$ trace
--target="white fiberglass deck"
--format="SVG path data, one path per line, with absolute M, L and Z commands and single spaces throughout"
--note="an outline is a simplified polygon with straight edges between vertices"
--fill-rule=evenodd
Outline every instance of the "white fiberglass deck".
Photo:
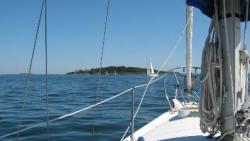
M 189 117 L 181 119 L 176 118 L 177 114 L 177 112 L 166 112 L 143 127 L 135 132 L 134 136 L 136 140 L 140 137 L 143 137 L 145 141 L 204 141 L 208 140 L 210 141 L 214 141 L 214 139 L 209 139 L 200 131 L 199 122 L 199 117 Z M 130 137 L 128 137 L 123 141 L 130 141 Z

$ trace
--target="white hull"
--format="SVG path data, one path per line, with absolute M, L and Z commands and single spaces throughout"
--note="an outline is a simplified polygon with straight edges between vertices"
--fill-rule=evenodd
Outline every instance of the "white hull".
M 135 132 L 134 135 L 135 140 L 137 140 L 141 137 L 143 137 L 145 141 L 196 141 L 205 141 L 210 140 L 208 141 L 213 141 L 216 139 L 207 139 L 205 134 L 202 133 L 200 129 L 199 124 L 200 120 L 199 117 L 188 117 L 180 119 L 177 118 L 178 112 L 166 112 Z M 123 140 L 126 141 L 131 141 L 130 136 Z
M 152 73 L 148 73 L 147 76 L 152 77 L 156 77 L 160 75 L 153 73 Z

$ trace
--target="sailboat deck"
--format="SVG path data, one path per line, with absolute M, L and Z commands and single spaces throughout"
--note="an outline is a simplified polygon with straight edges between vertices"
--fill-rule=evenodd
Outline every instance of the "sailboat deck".
M 134 135 L 135 139 L 139 141 L 143 141 L 142 138 L 146 141 L 205 141 L 210 140 L 208 141 L 213 141 L 213 139 L 209 139 L 200 131 L 199 122 L 199 117 L 189 117 L 181 119 L 177 119 L 177 112 L 166 112 L 134 133 Z M 129 137 L 124 140 L 125 141 L 130 141 L 130 137 Z

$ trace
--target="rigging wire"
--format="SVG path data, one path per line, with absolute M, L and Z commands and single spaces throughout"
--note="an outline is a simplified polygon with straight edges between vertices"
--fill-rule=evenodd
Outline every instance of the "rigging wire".
M 248 10 L 249 6 L 249 0 L 244 0 L 246 1 L 246 5 L 245 18 L 244 32 L 243 38 L 244 44 L 244 48 L 242 49 L 246 49 L 247 39 L 247 31 L 246 33 L 247 29 L 248 17 L 248 12 L 249 8 Z
M 70 117 L 76 114 L 83 112 L 100 105 L 110 101 L 127 93 L 133 89 L 145 87 L 150 84 L 152 84 L 164 78 L 168 73 L 174 71 L 172 70 L 181 69 L 185 67 L 186 66 L 179 66 L 181 67 L 176 67 L 169 70 L 164 74 L 159 77 L 158 77 L 149 83 L 149 84 L 147 83 L 135 86 L 136 87 L 130 88 L 128 89 L 111 97 L 97 103 L 84 108 L 82 108 L 80 109 L 67 114 L 65 114 L 61 116 L 48 121 L 49 123 L 53 123 L 66 118 L 69 117 Z M 0 136 L 0 140 L 1 139 L 12 136 L 16 134 L 21 133 L 34 128 L 41 127 L 45 126 L 47 124 L 43 122 L 35 124 L 33 124 L 33 125 L 16 131 L 8 133 L 4 135 Z
M 47 34 L 47 0 L 45 0 L 45 16 L 44 14 L 45 22 L 45 87 L 46 103 L 45 107 L 46 109 L 46 124 L 47 140 L 49 141 L 49 121 L 48 123 L 49 119 L 48 106 L 48 49 Z
M 98 101 L 98 99 L 100 92 L 100 85 L 101 81 L 102 69 L 103 59 L 104 55 L 104 51 L 106 40 L 106 36 L 107 28 L 109 13 L 110 1 L 112 0 L 107 0 L 106 11 L 105 21 L 104 25 L 104 29 L 102 41 L 101 52 L 100 57 L 99 70 L 98 75 L 97 86 L 97 90 L 95 99 L 95 103 L 99 102 Z M 93 116 L 93 121 L 92 132 L 92 136 L 94 136 L 95 130 L 95 116 Z M 94 107 L 94 114 L 96 110 Z
M 225 30 L 226 46 L 226 53 L 227 51 L 226 55 L 228 60 L 229 67 L 230 83 L 231 87 L 230 88 L 231 90 L 232 91 L 230 92 L 235 93 L 233 85 L 233 81 L 232 68 L 232 61 L 230 56 L 231 56 L 229 45 L 228 31 L 228 27 L 227 23 L 226 18 L 223 18 L 223 21 L 225 26 Z M 225 0 L 221 0 L 223 1 L 223 16 L 226 17 L 226 4 Z M 233 95 L 232 97 L 234 102 L 233 103 L 233 107 L 235 110 L 236 99 L 234 94 Z
M 159 73 L 168 62 L 171 58 L 175 52 L 177 48 L 178 47 L 180 42 L 183 37 L 186 30 L 187 26 L 189 23 L 191 18 L 189 16 L 189 18 L 186 23 L 186 25 L 185 25 L 183 30 L 182 30 L 181 34 L 175 44 L 172 50 L 163 63 L 158 71 L 157 70 L 156 77 Z M 134 117 L 135 119 L 137 115 L 142 104 L 147 91 L 150 83 L 152 81 L 155 79 L 155 76 L 151 78 L 147 84 L 145 89 L 144 90 L 142 97 L 138 106 L 134 115 Z M 119 140 L 123 140 L 129 130 L 131 126 L 131 122 L 130 122 L 121 139 Z
M 156 77 L 159 73 L 163 68 L 167 64 L 174 54 L 179 45 L 180 42 L 183 37 L 184 33 L 186 30 L 188 24 L 190 20 L 190 18 L 189 18 L 186 25 L 185 26 L 183 30 L 176 43 L 175 44 L 174 48 L 173 49 L 167 57 L 164 62 L 161 66 L 159 70 L 158 71 L 157 70 Z M 143 101 L 148 88 L 151 81 L 152 81 L 156 78 L 154 77 L 156 76 L 152 77 L 148 83 L 146 84 L 148 84 L 145 89 L 141 100 L 135 113 L 134 119 L 136 117 L 137 113 L 138 113 Z
M 45 4 L 45 40 L 46 66 L 45 70 L 46 76 L 45 83 L 46 90 L 45 88 L 46 100 L 46 121 L 47 135 L 49 132 L 49 122 L 53 122 L 56 120 L 48 120 L 48 86 L 47 88 L 48 82 L 48 72 L 47 47 L 47 0 L 43 0 L 43 2 L 42 6 L 39 20 L 36 35 L 34 45 L 32 53 L 31 61 L 30 63 L 28 75 L 26 80 L 25 85 L 26 86 L 28 86 L 28 82 L 30 78 L 31 71 L 34 55 L 35 50 L 36 46 L 37 38 L 40 26 L 42 12 Z M 103 38 L 102 46 L 101 50 L 101 54 L 99 72 L 98 79 L 98 83 L 100 83 L 100 79 L 102 71 L 102 66 L 104 50 L 106 34 L 107 23 L 108 17 L 108 13 L 110 0 L 108 0 L 105 23 Z M 137 110 L 134 119 L 136 116 L 136 115 L 140 108 L 140 106 L 143 100 L 144 96 L 143 96 Z M 22 123 L 23 122 L 20 122 L 19 127 L 19 129 L 17 133 L 17 138 L 18 138 L 20 131 L 19 133 Z M 99 86 L 97 90 L 96 102 L 96 106 L 100 104 L 97 103 L 97 99 L 99 92 Z M 246 35 L 246 30 L 244 30 L 244 42 L 246 42 L 245 33 Z M 27 92 L 28 88 L 26 87 L 25 88 L 25 97 L 27 96 Z M 149 83 L 147 83 L 144 93 L 146 93 Z M 24 111 L 25 104 L 24 102 L 22 111 Z M 149 81 L 150 83 L 153 79 L 154 81 L 154 77 Z M 159 69 L 157 73 L 158 74 L 161 69 Z M 228 40 L 226 37 L 227 43 L 228 46 Z M 247 20 L 247 15 L 246 17 L 246 22 Z M 48 136 L 48 141 L 49 139 L 49 134 Z M 245 24 L 245 28 L 247 27 Z M 231 68 L 230 66 L 230 70 L 231 72 Z M 232 76 L 230 76 L 231 78 L 232 80 Z M 224 32 L 227 32 L 227 28 L 226 31 Z M 226 22 L 225 25 L 227 25 Z M 127 89 L 130 90 L 132 89 Z M 75 112 L 74 114 L 76 114 Z M 71 115 L 73 115 L 72 113 Z M 67 117 L 66 115 L 65 117 Z M 248 0 L 247 1 L 248 3 Z M 225 12 L 224 13 L 225 15 Z M 227 36 L 227 33 L 226 34 Z
M 248 18 L 249 14 L 248 16 L 249 12 L 248 14 L 249 8 L 249 0 L 244 0 L 246 1 L 246 5 L 245 18 L 244 34 L 244 36 L 243 34 L 244 38 L 243 51 L 247 54 L 248 54 L 247 51 L 247 30 Z M 247 95 L 245 95 L 245 103 L 249 103 L 247 101 L 249 96 Z M 245 91 L 248 92 L 248 85 L 245 86 Z M 248 84 L 248 79 L 246 79 L 245 82 L 245 84 Z M 248 71 L 244 72 L 246 73 L 245 76 L 248 76 Z M 248 68 L 248 63 L 246 63 L 246 68 Z M 248 57 L 247 61 L 248 60 L 247 62 L 249 62 L 249 57 L 248 55 L 247 59 Z
M 39 16 L 38 23 L 36 30 L 35 37 L 33 45 L 32 53 L 29 66 L 28 71 L 28 73 L 24 83 L 25 83 L 24 86 L 25 87 L 23 100 L 22 107 L 20 115 L 20 120 L 18 126 L 18 131 L 22 130 L 21 129 L 22 123 L 22 116 L 24 115 L 24 111 L 27 100 L 28 94 L 28 86 L 30 78 L 32 66 L 34 58 L 35 52 L 36 47 L 37 43 L 38 36 L 41 22 L 43 12 L 45 0 L 43 0 L 42 3 Z M 20 135 L 18 134 L 21 132 L 16 132 L 16 140 L 18 140 Z
M 215 12 L 214 21 L 214 28 L 217 33 L 217 35 L 221 35 L 221 30 L 219 24 L 219 13 L 217 3 L 218 1 L 216 0 L 214 3 Z M 220 80 L 219 97 L 222 97 L 223 95 L 223 87 L 222 87 L 224 82 L 223 79 L 223 74 L 222 67 L 220 67 L 220 71 L 219 76 L 221 76 L 219 82 Z M 217 36 L 218 40 L 218 53 L 221 54 L 222 52 L 222 45 L 221 36 Z M 219 103 L 220 101 L 220 103 L 219 107 L 222 108 L 222 104 L 223 100 L 222 102 L 223 99 L 220 99 Z M 221 58 L 220 60 L 219 58 L 219 64 L 222 64 L 223 63 Z M 221 114 L 221 112 L 218 113 Z
M 163 85 L 165 96 L 165 97 L 168 103 L 171 110 L 172 112 L 173 110 L 173 108 L 170 102 L 167 91 L 166 80 L 163 81 Z
M 181 87 L 178 79 L 175 72 L 173 72 L 174 74 L 175 79 L 178 86 L 178 89 L 180 89 L 180 91 L 183 101 L 186 102 L 186 100 L 183 93 L 181 88 L 179 87 Z M 175 96 L 175 99 L 177 99 L 178 92 Z
M 48 121 L 50 123 L 52 123 L 66 118 L 74 115 L 85 111 L 100 105 L 123 95 L 127 93 L 133 89 L 134 88 L 139 88 L 144 87 L 148 85 L 148 83 L 143 84 L 139 85 L 138 85 L 132 88 L 130 88 L 122 92 L 111 97 L 97 103 L 84 108 L 82 108 L 80 109 L 67 114 L 65 114 L 59 117 Z M 16 134 L 24 132 L 31 129 L 39 127 L 44 126 L 47 124 L 43 122 L 41 123 L 33 124 L 33 125 L 16 131 L 0 136 L 0 139 L 2 139 Z M 179 69 L 184 67 L 176 67 L 171 69 L 167 71 L 165 71 L 167 72 L 154 80 L 149 83 L 152 84 L 160 80 L 165 77 L 168 73 L 173 71 L 174 70 Z
M 46 120 L 47 132 L 48 130 L 48 123 L 57 121 L 58 120 L 75 114 L 86 110 L 90 108 L 94 107 L 103 103 L 111 99 L 106 99 L 106 100 L 99 102 L 91 106 L 80 110 L 58 118 L 53 120 L 48 120 L 48 111 L 46 111 L 47 121 Z M 110 0 L 108 0 L 107 11 L 107 13 L 105 23 L 105 28 L 104 32 L 102 48 L 100 65 L 99 72 L 99 77 L 100 79 L 101 72 L 101 68 L 103 59 L 103 55 L 105 43 L 106 30 L 107 26 L 108 14 L 109 4 Z M 45 33 L 46 39 L 46 47 L 45 45 L 46 51 L 46 110 L 49 110 L 47 109 L 48 105 L 48 101 L 47 84 L 47 25 L 46 26 L 45 24 L 46 31 L 45 29 L 46 35 Z M 181 39 L 181 36 L 178 41 L 176 43 L 174 50 L 173 50 L 165 61 L 164 63 L 158 71 L 157 74 L 161 71 L 161 70 L 167 63 L 169 59 L 174 53 Z M 146 86 L 144 93 L 144 94 L 140 103 L 137 110 L 134 119 L 139 110 L 146 92 L 149 85 L 150 84 L 152 83 L 155 77 L 154 77 L 146 84 L 140 86 Z M 47 24 L 47 8 L 46 3 L 47 5 L 47 0 L 45 0 L 43 0 L 43 3 L 39 20 L 39 23 L 38 30 L 39 31 L 40 22 L 43 9 L 44 3 L 44 1 L 45 1 L 45 12 L 46 17 L 45 15 L 46 24 Z M 19 130 L 16 132 L 15 133 L 19 134 L 21 130 L 22 131 L 27 131 L 24 129 L 30 129 L 33 127 L 38 127 L 36 126 L 31 126 L 31 127 L 20 130 Z M 33 55 L 35 50 L 35 46 L 34 45 L 31 62 L 30 69 L 31 71 L 31 67 L 33 59 Z M 7 136 L 1 136 L 0 138 L 5 137 Z M 30 76 L 30 72 L 29 70 L 29 74 Z M 110 97 L 113 99 L 114 97 Z M 36 125 L 40 125 L 42 124 L 38 124 Z M 36 38 L 35 41 L 36 43 Z M 38 33 L 37 31 L 37 35 Z M 157 80 L 159 80 L 158 78 Z M 124 94 L 123 92 L 122 94 Z

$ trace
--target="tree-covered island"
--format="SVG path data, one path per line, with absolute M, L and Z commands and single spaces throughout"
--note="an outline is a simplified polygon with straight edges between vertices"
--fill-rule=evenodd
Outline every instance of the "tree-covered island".
M 118 66 L 110 66 L 106 67 L 103 67 L 101 68 L 102 72 L 102 74 L 146 74 L 147 70 L 147 68 L 132 67 Z M 93 69 L 89 69 L 81 70 L 83 69 L 76 70 L 72 72 L 68 72 L 67 74 L 88 74 L 92 75 L 100 73 L 99 72 L 99 68 L 91 68 Z M 164 73 L 162 72 L 164 71 L 160 72 L 160 73 Z M 154 71 L 157 72 L 157 70 Z

